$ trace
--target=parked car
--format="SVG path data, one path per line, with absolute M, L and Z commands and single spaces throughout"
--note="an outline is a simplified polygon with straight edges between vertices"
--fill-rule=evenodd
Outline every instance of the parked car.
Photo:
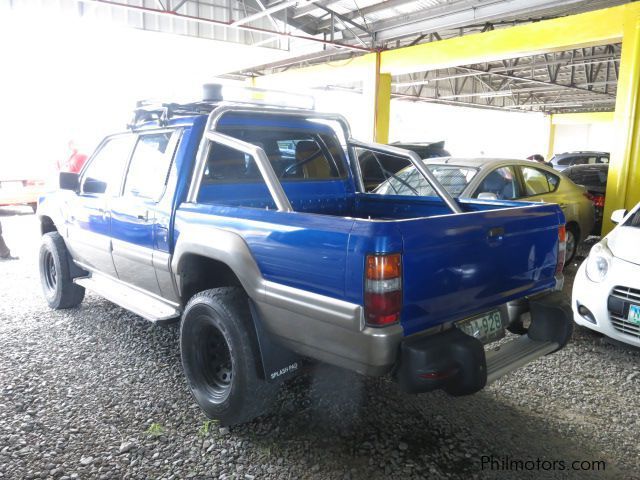
M 45 181 L 34 177 L 33 175 L 20 172 L 3 172 L 0 178 L 0 206 L 27 205 L 31 207 L 36 212 L 38 198 L 45 190 Z
M 364 154 L 359 156 L 360 163 L 360 167 L 363 178 L 366 191 L 370 191 L 374 189 L 388 178 L 390 174 L 393 174 L 412 164 L 405 158 L 388 155 L 378 155 Z M 445 141 L 435 142 L 411 143 L 395 142 L 391 144 L 395 147 L 401 148 L 415 152 L 420 158 L 424 159 L 440 157 L 447 157 L 451 154 L 444 147 Z
M 630 212 L 619 210 L 613 211 L 611 220 L 619 225 L 592 248 L 587 259 L 579 268 L 574 281 L 572 306 L 575 320 L 577 324 L 601 333 L 616 340 L 640 347 L 640 248 L 640 203 Z
M 595 219 L 594 207 L 585 188 L 578 186 L 562 174 L 547 166 L 526 160 L 493 159 L 485 158 L 441 158 L 423 161 L 428 168 L 453 197 L 469 199 L 525 200 L 534 202 L 557 203 L 562 209 L 566 219 L 567 237 L 567 263 L 573 259 L 579 244 L 592 232 Z M 376 189 L 375 193 L 386 194 L 433 196 L 434 191 L 414 167 L 410 166 L 390 178 Z
M 577 151 L 575 152 L 567 152 L 555 155 L 551 158 L 550 163 L 555 169 L 561 171 L 571 166 L 577 165 L 596 164 L 609 164 L 609 152 L 583 151 Z
M 591 165 L 578 165 L 570 167 L 564 170 L 563 174 L 570 178 L 573 182 L 586 188 L 595 207 L 595 223 L 594 228 L 591 233 L 599 236 L 601 233 L 604 208 L 606 193 L 606 187 L 609 167 L 608 164 L 593 164 Z
M 365 194 L 352 156 L 355 150 L 397 155 L 423 168 L 417 154 L 389 146 L 352 141 L 345 118 L 303 109 L 229 103 L 210 95 L 209 100 L 190 104 L 147 105 L 137 113 L 131 130 L 106 137 L 80 174 L 60 173 L 60 191 L 45 195 L 38 206 L 42 235 L 39 265 L 44 296 L 52 309 L 71 308 L 82 302 L 86 288 L 156 323 L 180 321 L 181 363 L 194 398 L 207 415 L 227 425 L 248 421 L 265 411 L 276 396 L 279 382 L 297 373 L 308 358 L 372 376 L 389 375 L 411 394 L 441 389 L 454 395 L 472 394 L 499 377 L 539 357 L 561 349 L 571 336 L 571 309 L 560 293 L 565 249 L 565 217 L 557 205 L 502 201 L 454 200 L 429 173 L 424 173 L 440 196 L 436 199 Z M 527 310 L 533 318 L 528 331 L 496 347 L 494 342 L 519 323 Z M 340 137 L 347 139 L 349 149 L 341 146 Z

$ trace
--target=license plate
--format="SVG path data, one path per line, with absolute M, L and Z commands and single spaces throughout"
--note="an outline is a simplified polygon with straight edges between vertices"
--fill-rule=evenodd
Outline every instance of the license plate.
M 456 323 L 456 326 L 465 333 L 479 340 L 483 343 L 488 343 L 496 340 L 504 336 L 504 328 L 501 316 L 500 311 L 495 310 L 478 317 L 464 320 Z
M 636 325 L 640 325 L 640 306 L 634 305 L 630 305 L 628 317 L 628 321 Z

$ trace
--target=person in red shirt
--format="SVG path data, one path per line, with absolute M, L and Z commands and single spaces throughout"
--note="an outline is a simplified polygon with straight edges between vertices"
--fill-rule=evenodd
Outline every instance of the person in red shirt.
M 82 168 L 88 157 L 86 154 L 80 152 L 76 146 L 74 141 L 69 141 L 69 148 L 71 152 L 70 156 L 63 162 L 58 162 L 58 170 L 64 172 L 79 173 Z

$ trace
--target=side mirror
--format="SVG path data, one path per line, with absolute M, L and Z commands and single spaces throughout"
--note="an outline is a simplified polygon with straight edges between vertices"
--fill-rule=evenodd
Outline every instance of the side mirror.
M 614 224 L 618 224 L 621 223 L 624 218 L 627 214 L 627 210 L 625 209 L 619 209 L 614 211 L 613 211 L 611 215 L 611 220 Z
M 477 198 L 479 199 L 490 200 L 498 200 L 498 198 L 496 194 L 491 192 L 483 192 L 479 194 Z
M 79 192 L 79 176 L 77 173 L 65 172 L 60 172 L 59 177 L 59 188 L 65 190 L 70 190 L 75 192 Z

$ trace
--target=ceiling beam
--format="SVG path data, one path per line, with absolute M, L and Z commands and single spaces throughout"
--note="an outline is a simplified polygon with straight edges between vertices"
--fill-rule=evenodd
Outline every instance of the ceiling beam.
M 263 10 L 248 16 L 242 18 L 236 21 L 231 24 L 233 26 L 238 26 L 255 21 L 264 17 L 285 9 L 291 6 L 295 5 L 299 3 L 308 4 L 313 2 L 316 0 L 286 0 L 284 1 L 269 7 Z
M 532 16 L 535 12 L 548 8 L 579 3 L 583 0 L 514 0 L 507 2 L 499 2 L 484 0 L 480 2 L 458 2 L 441 9 L 430 8 L 424 11 L 397 17 L 391 20 L 385 20 L 371 24 L 371 30 L 375 32 L 375 39 L 378 43 L 417 34 L 422 34 L 445 29 L 457 28 L 463 26 L 497 20 L 510 16 L 525 15 Z

